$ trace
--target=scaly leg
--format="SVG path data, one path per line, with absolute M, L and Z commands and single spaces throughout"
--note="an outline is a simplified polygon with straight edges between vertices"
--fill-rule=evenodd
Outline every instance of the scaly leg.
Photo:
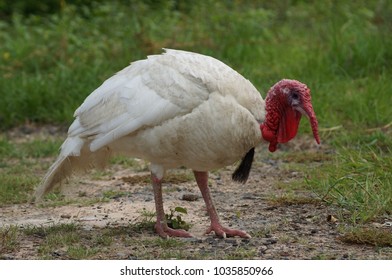
M 206 234 L 211 233 L 209 232 L 214 231 L 216 235 L 224 238 L 229 237 L 238 236 L 244 238 L 250 238 L 251 236 L 244 231 L 232 229 L 224 227 L 220 224 L 219 218 L 213 203 L 208 185 L 208 172 L 204 172 L 194 171 L 195 178 L 204 199 L 211 222 L 211 226 L 207 229 Z
M 182 237 L 193 237 L 191 234 L 183 230 L 178 230 L 172 229 L 167 226 L 165 215 L 163 207 L 162 190 L 162 179 L 160 179 L 155 176 L 153 172 L 151 172 L 151 178 L 153 187 L 155 203 L 157 216 L 157 220 L 155 225 L 155 229 L 156 231 L 161 237 L 166 238 L 169 236 Z

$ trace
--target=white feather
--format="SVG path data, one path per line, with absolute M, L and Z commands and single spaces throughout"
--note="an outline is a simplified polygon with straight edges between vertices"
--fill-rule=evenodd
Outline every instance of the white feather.
M 84 142 L 84 140 L 76 136 L 77 137 L 68 137 L 64 142 L 61 147 L 61 156 L 65 157 L 70 156 L 80 156 L 80 152 L 83 146 Z

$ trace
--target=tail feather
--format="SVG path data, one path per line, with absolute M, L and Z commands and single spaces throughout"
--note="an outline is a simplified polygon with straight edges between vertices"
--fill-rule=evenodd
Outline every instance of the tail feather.
M 59 183 L 65 178 L 70 176 L 72 172 L 72 166 L 69 157 L 59 156 L 50 168 L 45 176 L 36 190 L 34 194 L 35 200 L 38 201 L 47 193 L 49 192 Z
M 243 183 L 243 185 L 247 181 L 252 166 L 254 155 L 255 149 L 253 146 L 247 153 L 242 160 L 240 164 L 237 168 L 232 175 L 232 179 L 237 182 Z
M 63 145 L 59 156 L 49 169 L 34 194 L 35 201 L 39 201 L 46 194 L 52 190 L 58 184 L 63 180 L 78 171 L 86 171 L 94 167 L 103 168 L 106 164 L 111 155 L 111 151 L 108 147 L 104 147 L 94 152 L 90 151 L 88 143 L 79 142 L 78 145 L 75 145 L 76 148 L 72 149 L 69 144 L 75 144 L 75 141 L 72 141 L 68 138 Z

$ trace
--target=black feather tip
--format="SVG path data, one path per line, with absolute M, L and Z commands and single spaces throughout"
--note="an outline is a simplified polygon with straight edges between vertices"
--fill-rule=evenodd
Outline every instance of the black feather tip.
M 242 160 L 240 164 L 234 172 L 232 176 L 232 179 L 237 182 L 244 183 L 246 183 L 247 180 L 251 169 L 254 157 L 254 154 L 255 148 L 251 148 L 247 153 Z

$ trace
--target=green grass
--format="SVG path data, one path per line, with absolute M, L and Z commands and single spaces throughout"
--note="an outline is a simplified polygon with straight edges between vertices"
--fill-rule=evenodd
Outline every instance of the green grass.
M 294 182 L 296 189 L 301 188 L 314 193 L 322 201 L 341 207 L 340 218 L 354 227 L 377 220 L 391 220 L 392 212 L 391 154 L 392 118 L 391 94 L 392 58 L 392 3 L 388 1 L 215 1 L 203 1 L 132 1 L 132 5 L 119 0 L 105 3 L 70 1 L 65 6 L 44 4 L 41 8 L 16 5 L 5 8 L 0 5 L 0 14 L 8 15 L 0 21 L 0 169 L 0 205 L 27 203 L 32 191 L 57 153 L 63 139 L 54 137 L 47 139 L 30 139 L 19 141 L 9 135 L 8 130 L 27 123 L 42 124 L 70 125 L 74 111 L 86 97 L 107 78 L 133 61 L 144 58 L 148 54 L 159 53 L 163 47 L 183 49 L 211 55 L 225 62 L 251 80 L 264 96 L 269 87 L 281 78 L 294 78 L 305 82 L 312 90 L 313 104 L 319 121 L 322 144 L 328 148 L 317 151 L 279 153 L 290 169 L 300 170 L 307 179 Z M 275 201 L 282 204 L 308 203 L 307 198 L 298 198 L 289 192 Z M 129 168 L 148 169 L 133 160 L 117 157 L 111 162 Z M 72 252 L 77 257 L 96 253 L 86 248 Z M 302 121 L 300 134 L 311 133 L 307 121 Z M 108 192 L 104 195 L 109 197 L 128 194 Z M 62 203 L 63 199 L 54 199 L 53 203 Z M 149 181 L 149 176 L 135 179 Z M 96 172 L 98 178 L 106 175 Z M 187 174 L 183 180 L 192 180 Z
M 389 152 L 384 152 L 379 148 L 365 146 L 357 149 L 349 148 L 340 148 L 334 160 L 321 166 L 317 171 L 310 172 L 307 182 L 309 187 L 318 194 L 322 200 L 332 203 L 337 203 L 352 214 L 347 218 L 353 224 L 366 222 L 387 217 L 392 215 L 392 176 L 390 170 L 392 170 L 392 158 Z
M 392 236 L 389 229 L 380 229 L 368 228 L 356 227 L 348 230 L 346 229 L 344 233 L 340 238 L 343 241 L 347 243 L 356 244 L 367 245 L 371 245 L 379 247 L 383 247 L 392 246 Z
M 57 154 L 61 142 L 56 139 L 34 139 L 15 142 L 11 141 L 6 137 L 0 134 L 0 205 L 23 203 L 30 201 L 30 195 L 41 179 L 37 174 L 43 174 L 44 170 L 49 167 L 49 162 L 46 162 L 46 158 L 51 157 Z
M 162 1 L 159 8 L 151 4 L 135 1 L 134 5 L 126 5 L 116 1 L 109 3 L 92 4 L 79 9 L 70 4 L 53 14 L 22 16 L 16 12 L 8 21 L 2 21 L 0 27 L 0 38 L 3 43 L 0 47 L 0 86 L 2 97 L 0 101 L 0 127 L 4 129 L 23 123 L 27 120 L 42 123 L 69 123 L 72 119 L 72 113 L 88 94 L 111 75 L 127 65 L 131 61 L 144 58 L 148 54 L 160 52 L 162 47 L 168 47 L 192 50 L 212 55 L 228 63 L 255 83 L 263 95 L 272 84 L 284 76 L 305 81 L 313 90 L 315 107 L 322 127 L 341 125 L 365 126 L 378 126 L 390 121 L 391 108 L 387 105 L 392 85 L 388 82 L 391 72 L 392 39 L 389 35 L 392 25 L 391 13 L 392 5 L 387 1 L 358 1 L 354 3 L 343 1 L 323 1 L 310 4 L 304 1 L 285 1 L 273 4 L 263 0 L 252 4 L 240 2 L 204 1 L 177 5 L 173 2 Z
M 63 139 L 58 138 L 58 139 L 51 138 L 47 139 L 40 138 L 30 139 L 25 139 L 16 143 L 11 140 L 3 135 L 0 135 L 0 160 L 4 161 L 11 158 L 21 160 L 31 158 L 39 158 L 52 157 L 57 155 Z
M 17 227 L 15 226 L 10 226 L 8 227 L 4 227 L 0 228 L 0 256 L 8 252 L 17 250 L 18 248 L 18 239 L 19 231 Z
M 74 224 L 61 224 L 48 227 L 29 227 L 24 230 L 24 234 L 41 238 L 45 241 L 40 244 L 37 252 L 45 259 L 50 259 L 66 255 L 66 259 L 85 259 L 90 258 L 98 252 L 98 249 L 94 247 L 92 248 L 82 243 L 82 242 L 86 237 L 80 234 L 80 229 Z
M 25 203 L 29 201 L 29 193 L 31 193 L 39 181 L 39 178 L 32 174 L 22 176 L 19 174 L 12 173 L 10 174 L 6 174 L 0 173 L 1 190 L 0 193 L 0 204 L 4 205 L 5 204 L 12 204 Z

